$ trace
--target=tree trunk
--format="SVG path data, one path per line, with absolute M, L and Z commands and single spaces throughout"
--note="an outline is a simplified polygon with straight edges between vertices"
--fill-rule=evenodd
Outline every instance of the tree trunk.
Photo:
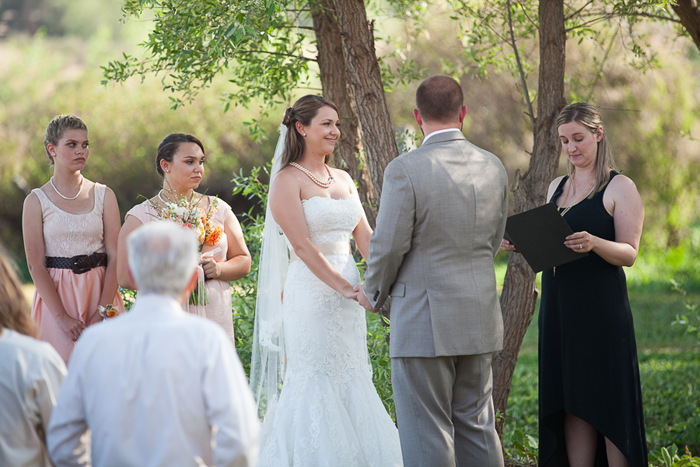
M 335 8 L 337 23 L 340 27 L 348 82 L 352 90 L 355 106 L 361 127 L 361 132 L 374 191 L 374 198 L 378 208 L 380 201 L 385 166 L 399 154 L 390 118 L 383 87 L 380 70 L 374 47 L 373 24 L 368 21 L 363 0 L 330 0 Z
M 341 128 L 341 137 L 334 153 L 334 161 L 336 166 L 344 165 L 352 178 L 356 181 L 359 195 L 370 225 L 374 228 L 376 216 L 373 207 L 377 204 L 374 199 L 374 192 L 369 171 L 366 163 L 361 164 L 359 156 L 362 147 L 360 133 L 360 127 L 353 103 L 353 94 L 348 82 L 340 32 L 339 28 L 333 9 L 332 0 L 317 0 L 312 5 L 312 16 L 318 53 L 317 57 L 324 96 L 334 102 L 338 108 L 342 123 Z
M 563 0 L 541 0 L 539 4 L 540 63 L 538 82 L 538 105 L 534 131 L 534 146 L 528 171 L 522 176 L 517 171 L 513 191 L 516 214 L 544 204 L 548 186 L 555 175 L 561 150 L 556 124 L 556 117 L 566 103 L 564 97 L 565 48 L 566 40 Z M 494 393 L 494 406 L 503 416 L 497 422 L 497 430 L 502 434 L 510 386 L 520 347 L 526 330 L 532 319 L 538 292 L 535 286 L 535 274 L 520 254 L 511 252 L 501 298 L 501 304 L 504 320 L 504 349 L 495 356 L 493 365 Z
M 679 18 L 684 27 L 696 45 L 700 50 L 700 3 L 696 0 L 694 5 L 693 0 L 677 0 L 671 3 L 671 6 Z

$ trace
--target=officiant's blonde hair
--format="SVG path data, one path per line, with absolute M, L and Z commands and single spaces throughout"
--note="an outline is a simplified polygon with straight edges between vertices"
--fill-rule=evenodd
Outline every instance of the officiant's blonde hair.
M 607 133 L 604 128 L 601 115 L 598 109 L 590 103 L 584 102 L 577 102 L 568 105 L 561 110 L 557 118 L 557 128 L 565 124 L 575 122 L 580 124 L 589 130 L 594 134 L 600 127 L 602 131 L 602 136 L 601 140 L 597 142 L 596 167 L 596 179 L 595 188 L 588 197 L 590 199 L 598 192 L 606 186 L 610 179 L 610 171 L 616 169 L 611 147 L 607 139 Z M 567 165 L 569 176 L 574 174 L 575 168 L 571 162 L 567 159 Z
M 338 110 L 334 103 L 324 97 L 316 95 L 305 95 L 296 101 L 293 106 L 286 109 L 282 122 L 288 129 L 282 154 L 281 168 L 287 167 L 290 163 L 298 161 L 303 156 L 305 148 L 305 141 L 296 127 L 296 121 L 305 126 L 309 126 L 311 122 L 316 116 L 320 108 L 329 107 L 333 109 L 338 113 Z M 328 163 L 331 154 L 326 155 L 325 163 Z

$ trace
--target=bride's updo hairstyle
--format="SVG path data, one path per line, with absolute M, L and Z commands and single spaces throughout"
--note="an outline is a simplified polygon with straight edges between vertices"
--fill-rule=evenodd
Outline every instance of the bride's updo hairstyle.
M 165 174 L 161 166 L 161 160 L 164 160 L 170 163 L 172 163 L 174 155 L 176 154 L 181 143 L 193 143 L 198 145 L 204 154 L 205 152 L 202 142 L 196 137 L 192 135 L 180 133 L 174 133 L 165 137 L 158 146 L 157 153 L 155 160 L 155 165 L 159 174 L 164 177 Z
M 291 163 L 300 160 L 305 150 L 305 140 L 296 127 L 296 122 L 300 122 L 303 126 L 309 126 L 314 117 L 318 114 L 319 109 L 326 106 L 331 108 L 338 112 L 336 106 L 330 101 L 320 96 L 314 95 L 306 95 L 297 100 L 292 107 L 286 108 L 282 122 L 288 129 L 284 149 L 282 153 L 281 168 L 285 167 Z M 326 163 L 328 162 L 330 155 L 326 155 Z
M 608 183 L 610 178 L 610 170 L 616 170 L 611 147 L 607 139 L 607 133 L 604 128 L 601 115 L 597 108 L 591 104 L 586 102 L 577 102 L 566 106 L 562 109 L 557 118 L 557 127 L 574 122 L 579 123 L 593 133 L 595 133 L 598 127 L 602 128 L 603 134 L 601 140 L 597 143 L 596 166 L 596 181 L 595 188 L 588 197 L 590 199 Z M 567 165 L 569 176 L 573 175 L 575 168 L 571 162 L 567 160 Z

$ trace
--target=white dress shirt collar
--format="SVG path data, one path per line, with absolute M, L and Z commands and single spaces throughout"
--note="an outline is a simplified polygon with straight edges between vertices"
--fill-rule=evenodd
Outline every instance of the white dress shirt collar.
M 446 129 L 439 130 L 432 132 L 425 136 L 424 141 L 423 139 L 422 145 L 423 145 L 427 142 L 430 137 L 440 134 L 455 131 L 461 132 L 462 131 L 458 128 L 450 128 Z

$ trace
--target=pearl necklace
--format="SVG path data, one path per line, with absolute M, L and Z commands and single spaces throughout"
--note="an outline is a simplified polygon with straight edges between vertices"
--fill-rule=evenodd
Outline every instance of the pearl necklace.
M 79 190 L 77 194 L 76 195 L 72 197 L 68 197 L 62 194 L 56 187 L 53 182 L 53 176 L 51 177 L 49 182 L 53 188 L 59 196 L 66 200 L 74 200 L 80 195 L 82 191 L 84 178 L 81 173 L 81 178 L 79 186 Z
M 291 162 L 290 165 L 300 170 L 304 173 L 315 183 L 319 186 L 323 188 L 329 188 L 334 182 L 334 178 L 331 173 L 329 168 L 325 163 L 324 165 L 328 173 L 329 178 L 327 182 L 322 182 L 310 171 L 299 164 L 295 162 Z
M 160 200 L 165 204 L 172 203 L 172 201 L 167 200 L 162 197 L 162 194 L 163 190 L 161 189 L 157 195 Z

